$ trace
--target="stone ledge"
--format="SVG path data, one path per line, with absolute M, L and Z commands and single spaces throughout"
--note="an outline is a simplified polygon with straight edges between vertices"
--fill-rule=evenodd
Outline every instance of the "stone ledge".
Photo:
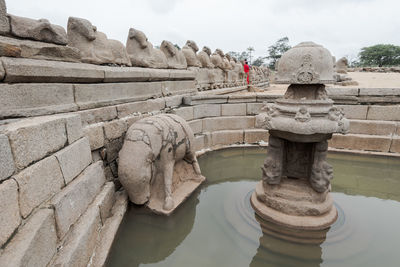
M 254 128 L 255 124 L 255 117 L 253 116 L 237 116 L 229 117 L 227 116 L 225 117 L 207 118 L 203 119 L 203 131 L 211 131 L 209 132 L 220 130 L 241 130 L 245 129 Z
M 98 161 L 85 169 L 84 172 L 75 179 L 57 195 L 52 199 L 51 204 L 54 208 L 57 228 L 57 236 L 61 239 L 66 235 L 70 228 L 86 209 L 96 196 L 105 182 L 104 170 L 102 161 Z
M 221 131 L 217 131 L 211 132 L 211 146 L 227 145 L 232 144 L 240 143 L 244 143 L 244 131 L 242 130 L 225 130 Z
M 0 84 L 0 119 L 12 117 L 16 117 L 27 116 L 27 117 L 52 114 L 77 110 L 77 106 L 74 101 L 73 85 L 69 84 L 47 84 L 43 83 L 35 84 L 24 83 L 20 84 Z
M 112 208 L 111 213 L 112 215 L 104 222 L 100 237 L 98 242 L 91 261 L 87 266 L 92 267 L 105 266 L 108 256 L 120 225 L 125 214 L 128 206 L 128 200 L 127 195 L 124 191 L 116 193 L 116 198 L 114 206 Z
M 350 120 L 350 133 L 353 134 L 379 135 L 383 135 L 390 136 L 394 134 L 396 129 L 396 122 L 383 121 L 363 120 Z
M 228 101 L 228 96 L 218 95 L 208 95 L 202 94 L 204 95 L 188 96 L 183 97 L 183 104 L 188 105 L 195 106 L 193 105 L 210 104 L 216 104 L 227 103 Z
M 377 106 L 371 105 L 369 108 L 367 116 L 368 121 L 369 120 L 373 120 L 392 121 L 400 121 L 400 105 L 388 106 Z
M 6 135 L 0 134 L 0 182 L 5 179 L 9 177 L 13 174 L 15 169 L 14 164 L 13 156 L 11 150 L 11 149 L 8 138 Z
M 374 151 L 383 152 L 389 152 L 391 144 L 391 137 L 385 136 L 356 134 L 338 135 L 335 134 L 329 142 L 329 146 L 333 148 L 345 149 L 358 150 Z
M 3 57 L 1 60 L 6 72 L 6 76 L 3 82 L 12 83 L 90 83 L 96 83 L 104 81 L 104 72 L 101 67 L 94 65 L 82 63 L 74 63 L 53 61 L 17 58 L 7 58 Z
M 50 209 L 43 209 L 36 212 L 18 232 L 4 250 L 0 257 L 0 266 L 46 266 L 50 261 L 57 251 L 57 240 L 56 231 L 54 223 L 54 212 Z

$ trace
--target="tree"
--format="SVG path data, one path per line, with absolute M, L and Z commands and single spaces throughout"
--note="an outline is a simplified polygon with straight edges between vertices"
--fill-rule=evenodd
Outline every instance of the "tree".
M 269 68 L 274 69 L 275 69 L 275 65 L 278 60 L 279 60 L 283 53 L 290 49 L 291 47 L 289 44 L 289 39 L 288 37 L 284 37 L 280 39 L 276 42 L 276 43 L 268 47 L 268 56 L 266 57 L 269 61 Z
M 256 50 L 252 47 L 248 47 L 247 49 L 249 56 L 250 62 L 249 60 L 250 64 L 251 66 L 252 64 L 252 52 L 253 52 Z
M 179 50 L 181 50 L 180 46 L 178 44 L 174 44 L 175 47 Z
M 244 52 L 237 52 L 231 51 L 226 54 L 228 54 L 233 57 L 235 57 L 238 61 L 242 61 L 247 59 L 248 57 L 249 59 L 249 55 L 248 52 L 242 51 Z
M 252 65 L 254 66 L 258 66 L 258 67 L 263 65 L 264 61 L 265 58 L 261 57 L 259 57 L 255 60 L 254 61 Z
M 376 45 L 362 48 L 359 54 L 359 64 L 362 66 L 380 66 L 378 67 L 387 66 L 391 66 L 400 65 L 400 46 L 396 46 L 391 44 L 378 44 Z

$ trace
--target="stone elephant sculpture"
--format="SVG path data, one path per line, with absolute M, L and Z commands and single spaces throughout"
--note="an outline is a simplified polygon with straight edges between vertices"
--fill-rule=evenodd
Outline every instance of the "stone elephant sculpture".
M 195 154 L 193 147 L 194 136 L 190 127 L 184 119 L 176 115 L 170 114 L 162 114 L 142 119 L 135 123 L 128 129 L 123 146 L 119 154 L 119 178 L 121 183 L 128 193 L 130 200 L 136 204 L 145 204 L 151 209 L 157 213 L 169 215 L 179 204 L 205 180 L 201 173 Z

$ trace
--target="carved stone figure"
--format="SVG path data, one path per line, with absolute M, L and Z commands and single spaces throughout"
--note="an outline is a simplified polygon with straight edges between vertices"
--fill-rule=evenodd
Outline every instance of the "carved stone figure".
M 198 58 L 202 66 L 202 68 L 214 68 L 215 66 L 211 61 L 210 57 L 211 55 L 211 50 L 209 47 L 205 46 L 204 46 L 202 50 L 198 54 Z
M 316 191 L 320 193 L 327 191 L 330 187 L 330 182 L 333 177 L 333 169 L 331 165 L 327 163 L 326 158 L 327 157 L 328 143 L 327 141 L 323 141 L 315 144 L 314 162 L 312 166 L 310 181 L 311 187 Z
M 337 61 L 335 65 L 336 69 L 337 74 L 338 73 L 347 74 L 348 60 L 346 57 L 343 57 L 341 58 Z
M 223 59 L 220 54 L 220 53 L 216 52 L 220 49 L 218 49 L 213 53 L 212 53 L 210 57 L 211 59 L 212 64 L 217 68 L 223 69 L 225 68 L 223 64 Z
M 42 19 L 36 20 L 28 18 L 20 17 L 12 15 L 9 15 L 9 17 L 11 28 L 11 33 L 15 36 L 22 38 L 35 40 L 49 43 L 53 43 L 63 45 L 67 45 L 67 34 L 64 28 L 60 26 L 52 24 L 46 19 Z
M 130 64 L 126 50 L 121 42 L 114 40 L 109 40 L 104 33 L 97 31 L 97 27 L 93 26 L 91 22 L 85 19 L 70 17 L 68 21 L 68 27 L 67 31 L 68 39 L 68 46 L 78 48 L 81 53 L 82 61 L 86 63 L 99 64 L 97 65 L 106 64 L 121 64 L 130 66 Z
M 163 52 L 161 50 L 153 48 L 153 46 L 148 40 L 146 36 L 143 32 L 133 28 L 132 27 L 129 31 L 126 47 L 132 66 L 151 68 L 164 68 L 164 69 L 168 68 L 167 59 Z
M 143 119 L 133 124 L 128 130 L 126 135 L 124 144 L 119 154 L 119 178 L 121 183 L 128 193 L 130 200 L 137 205 L 145 204 L 156 213 L 169 214 L 196 188 L 206 179 L 202 175 L 192 146 L 194 138 L 193 132 L 185 120 L 178 116 L 170 114 L 162 114 Z
M 284 144 L 282 139 L 277 138 L 273 136 L 269 136 L 269 142 L 268 153 L 263 165 L 262 169 L 263 175 L 263 182 L 274 185 L 279 184 L 281 180 L 282 175 L 282 171 L 283 154 Z
M 187 68 L 187 64 L 186 59 L 182 51 L 175 47 L 171 42 L 167 41 L 164 40 L 161 44 L 160 50 L 165 54 L 165 55 L 167 59 L 168 68 L 173 69 L 185 69 Z
M 202 65 L 196 54 L 197 53 L 199 49 L 197 45 L 194 41 L 190 40 L 189 39 L 186 43 L 186 44 L 182 49 L 182 51 L 186 59 L 187 65 L 189 67 L 202 67 Z
M 10 30 L 10 26 L 9 21 L 7 17 L 7 10 L 5 0 L 0 0 L 0 34 L 5 35 L 3 34 L 8 34 Z

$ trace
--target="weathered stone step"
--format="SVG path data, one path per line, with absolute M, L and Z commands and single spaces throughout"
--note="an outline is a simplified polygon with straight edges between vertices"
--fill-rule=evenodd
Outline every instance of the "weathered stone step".
M 4 80 L 7 83 L 97 83 L 141 82 L 162 81 L 189 80 L 195 80 L 195 75 L 192 71 L 188 70 L 160 69 L 140 68 L 136 67 L 117 67 L 99 66 L 91 64 L 62 62 L 56 61 L 41 60 L 21 58 L 3 57 L 1 59 L 6 74 Z

